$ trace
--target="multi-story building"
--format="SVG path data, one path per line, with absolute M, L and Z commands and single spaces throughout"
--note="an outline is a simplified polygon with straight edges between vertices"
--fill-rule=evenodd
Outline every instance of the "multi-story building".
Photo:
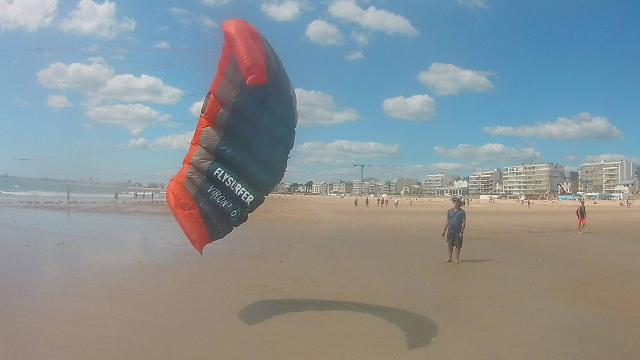
M 423 194 L 428 195 L 435 195 L 438 193 L 438 189 L 447 188 L 452 188 L 455 181 L 459 179 L 458 175 L 440 173 L 440 174 L 431 175 L 427 175 L 422 183 Z
M 502 179 L 502 173 L 501 169 L 495 169 L 491 171 L 478 172 L 474 173 L 469 177 L 468 188 L 469 195 L 488 195 L 497 193 L 497 186 Z
M 468 195 L 468 179 L 458 179 L 453 182 L 453 186 L 449 186 L 436 189 L 436 195 L 441 196 L 464 196 Z
M 395 179 L 391 182 L 391 192 L 395 194 L 410 194 L 412 186 L 416 186 L 420 183 L 416 179 L 399 177 Z
M 318 183 L 313 183 L 311 192 L 312 194 L 327 195 L 329 190 L 329 184 L 325 182 L 322 182 Z
M 332 194 L 338 195 L 343 194 L 348 194 L 352 193 L 353 189 L 353 183 L 340 180 L 339 182 L 330 183 L 329 186 L 329 193 Z
M 356 195 L 360 195 L 369 194 L 375 193 L 375 184 L 380 181 L 376 179 L 372 178 L 366 178 L 361 181 L 360 179 L 353 180 L 353 184 L 352 193 Z
M 585 163 L 580 166 L 579 173 L 579 190 L 586 193 L 613 193 L 616 187 L 622 181 L 635 179 L 635 172 L 637 165 L 630 161 L 623 160 L 619 161 L 604 161 L 597 163 Z
M 558 186 L 565 178 L 563 165 L 549 163 L 547 164 L 521 165 L 505 167 L 502 176 L 502 190 L 509 195 L 543 195 L 549 193 L 558 193 Z

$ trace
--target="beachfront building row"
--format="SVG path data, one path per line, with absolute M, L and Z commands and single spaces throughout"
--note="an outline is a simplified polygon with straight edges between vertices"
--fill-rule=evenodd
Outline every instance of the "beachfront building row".
M 585 163 L 580 166 L 579 173 L 579 190 L 586 193 L 612 193 L 637 192 L 640 179 L 640 168 L 636 162 L 621 160 L 619 161 L 603 161 L 596 163 Z
M 355 195 L 374 195 L 391 194 L 391 182 L 387 181 L 383 181 L 372 178 L 361 179 L 353 180 L 353 189 L 351 193 Z

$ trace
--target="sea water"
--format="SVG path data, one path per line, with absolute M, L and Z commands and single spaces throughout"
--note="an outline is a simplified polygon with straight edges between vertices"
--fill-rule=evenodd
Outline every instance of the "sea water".
M 84 184 L 52 180 L 28 179 L 0 177 L 0 201 L 5 202 L 33 201 L 44 202 L 67 202 L 67 190 L 70 194 L 70 201 L 85 202 L 89 201 L 102 202 L 115 200 L 115 194 L 118 193 L 118 199 L 127 200 L 132 200 L 135 192 L 139 195 L 136 200 L 142 200 L 143 194 L 146 200 L 151 200 L 151 194 L 154 193 L 154 200 L 161 200 L 165 199 L 165 190 L 108 185 Z

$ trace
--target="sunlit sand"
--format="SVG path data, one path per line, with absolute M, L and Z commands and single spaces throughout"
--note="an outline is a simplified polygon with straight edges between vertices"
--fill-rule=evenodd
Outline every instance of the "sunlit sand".
M 390 359 L 588 359 L 640 359 L 636 344 L 640 320 L 640 207 L 619 207 L 616 202 L 587 203 L 587 223 L 583 234 L 577 234 L 576 202 L 534 202 L 530 209 L 511 200 L 495 204 L 474 202 L 466 208 L 468 222 L 459 263 L 443 263 L 448 248 L 441 234 L 449 202 L 444 199 L 401 201 L 398 208 L 368 205 L 353 206 L 353 198 L 317 198 L 272 195 L 245 223 L 224 239 L 207 246 L 202 256 L 193 248 L 163 202 L 72 204 L 0 204 L 0 324 L 0 359 Z

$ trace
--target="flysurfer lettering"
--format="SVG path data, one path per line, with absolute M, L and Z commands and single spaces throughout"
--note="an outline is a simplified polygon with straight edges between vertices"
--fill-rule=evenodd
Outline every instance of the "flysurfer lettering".
M 248 205 L 250 205 L 251 201 L 254 200 L 254 196 L 249 193 L 240 183 L 231 176 L 225 172 L 222 168 L 218 167 L 214 172 L 213 175 L 219 179 L 222 183 L 235 193 Z

